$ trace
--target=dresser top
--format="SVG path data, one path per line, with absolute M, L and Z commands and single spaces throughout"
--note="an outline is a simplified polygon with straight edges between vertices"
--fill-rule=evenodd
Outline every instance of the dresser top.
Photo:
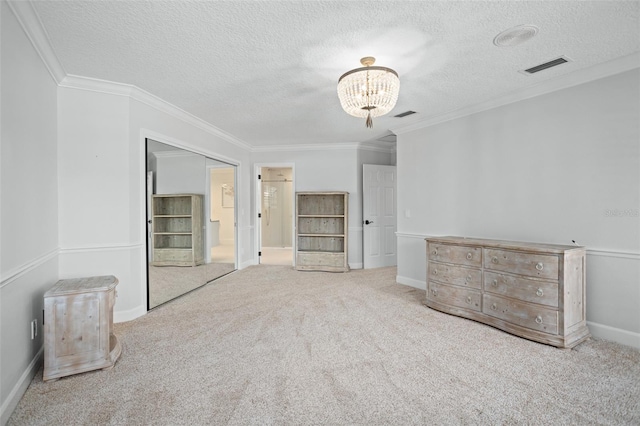
M 584 251 L 586 247 L 580 246 L 539 243 L 523 242 L 501 240 L 487 239 L 448 236 L 444 237 L 429 237 L 425 239 L 428 242 L 473 246 L 489 246 L 494 248 L 520 250 L 525 250 L 530 252 L 559 253 L 564 253 L 570 251 Z
M 99 276 L 59 280 L 54 286 L 45 293 L 44 297 L 48 297 L 61 295 L 100 291 L 107 291 L 115 287 L 118 283 L 118 279 L 112 275 L 106 276 Z

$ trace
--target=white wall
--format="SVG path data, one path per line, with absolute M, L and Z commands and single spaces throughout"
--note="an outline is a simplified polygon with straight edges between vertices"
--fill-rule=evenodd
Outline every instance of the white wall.
M 326 147 L 315 149 L 295 149 L 266 152 L 260 151 L 253 154 L 253 164 L 267 164 L 290 163 L 295 165 L 294 192 L 307 191 L 349 191 L 349 206 L 348 263 L 352 269 L 362 268 L 363 263 L 362 250 L 362 163 L 388 165 L 391 161 L 391 153 L 387 152 L 373 151 L 369 149 L 357 147 Z
M 145 137 L 214 158 L 230 161 L 239 165 L 239 204 L 247 213 L 250 197 L 248 163 L 248 151 L 232 144 L 171 112 L 147 102 L 143 102 L 127 92 L 120 94 L 119 85 L 75 79 L 69 83 L 75 87 L 61 87 L 59 95 L 60 148 L 59 156 L 60 172 L 60 236 L 61 250 L 60 273 L 61 277 L 106 274 L 116 275 L 120 282 L 118 288 L 119 297 L 114 308 L 114 317 L 117 322 L 132 319 L 146 312 L 145 197 Z M 247 214 L 239 217 L 241 256 L 239 264 L 243 264 L 243 252 L 250 254 L 253 241 Z M 200 185 L 204 185 L 205 177 L 203 173 Z M 204 163 L 200 169 L 204 173 Z
M 39 367 L 43 340 L 42 325 L 43 294 L 58 280 L 58 219 L 56 145 L 57 129 L 56 116 L 56 95 L 57 85 L 23 31 L 8 5 L 3 0 L 0 4 L 1 34 L 0 55 L 1 59 L 0 154 L 1 163 L 0 188 L 1 195 L 0 226 L 0 424 L 4 424 Z M 30 321 L 37 318 L 39 335 L 31 341 Z
M 191 193 L 205 195 L 206 189 L 206 180 L 205 157 L 200 155 L 184 151 L 175 152 L 173 151 L 164 151 L 155 153 L 156 159 L 156 169 L 155 184 L 156 194 L 176 194 Z
M 398 281 L 424 288 L 426 263 L 423 237 L 429 235 L 454 235 L 568 244 L 573 240 L 588 248 L 587 279 L 587 319 L 593 334 L 640 347 L 640 190 L 640 146 L 639 117 L 640 71 L 636 69 L 627 72 L 400 135 L 397 142 L 399 235 Z M 621 216 L 611 216 L 608 211 L 625 211 Z

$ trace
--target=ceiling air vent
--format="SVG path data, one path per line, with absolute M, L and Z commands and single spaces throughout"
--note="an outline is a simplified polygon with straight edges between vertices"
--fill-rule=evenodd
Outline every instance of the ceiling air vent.
M 415 114 L 417 112 L 413 111 L 406 111 L 404 112 L 396 115 L 393 117 L 400 118 L 405 117 L 409 115 Z
M 536 66 L 520 71 L 520 72 L 528 75 L 536 73 L 545 70 L 571 61 L 572 60 L 564 56 L 563 56 L 558 58 Z

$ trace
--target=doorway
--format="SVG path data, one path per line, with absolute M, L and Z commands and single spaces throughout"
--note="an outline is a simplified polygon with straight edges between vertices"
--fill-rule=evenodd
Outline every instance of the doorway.
M 259 250 L 259 263 L 273 265 L 293 265 L 293 216 L 294 192 L 293 167 L 273 167 L 260 167 L 258 172 L 260 189 L 259 236 L 260 245 Z
M 208 164 L 207 168 L 209 176 L 209 197 L 207 231 L 207 239 L 208 255 L 212 263 L 233 264 L 236 269 L 236 248 L 235 233 L 236 227 L 235 216 L 235 166 Z

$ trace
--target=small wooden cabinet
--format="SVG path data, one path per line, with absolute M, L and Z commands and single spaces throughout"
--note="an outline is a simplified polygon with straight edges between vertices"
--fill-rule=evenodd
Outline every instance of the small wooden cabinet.
M 296 197 L 296 269 L 336 272 L 345 272 L 349 270 L 347 255 L 348 227 L 348 192 L 297 192 Z
M 196 266 L 204 263 L 203 216 L 203 196 L 199 194 L 175 194 L 163 195 L 153 195 L 152 210 L 152 266 Z
M 585 247 L 450 237 L 438 238 L 427 238 L 427 292 L 425 304 L 434 309 L 478 321 L 525 338 L 564 348 L 571 348 L 590 336 L 586 325 L 585 290 Z
M 113 307 L 115 303 L 117 279 L 113 276 L 101 276 L 95 277 L 59 280 L 44 296 L 45 317 L 44 322 L 44 366 L 43 377 L 45 381 L 92 370 L 110 368 L 114 365 L 121 352 L 121 347 L 113 331 Z

